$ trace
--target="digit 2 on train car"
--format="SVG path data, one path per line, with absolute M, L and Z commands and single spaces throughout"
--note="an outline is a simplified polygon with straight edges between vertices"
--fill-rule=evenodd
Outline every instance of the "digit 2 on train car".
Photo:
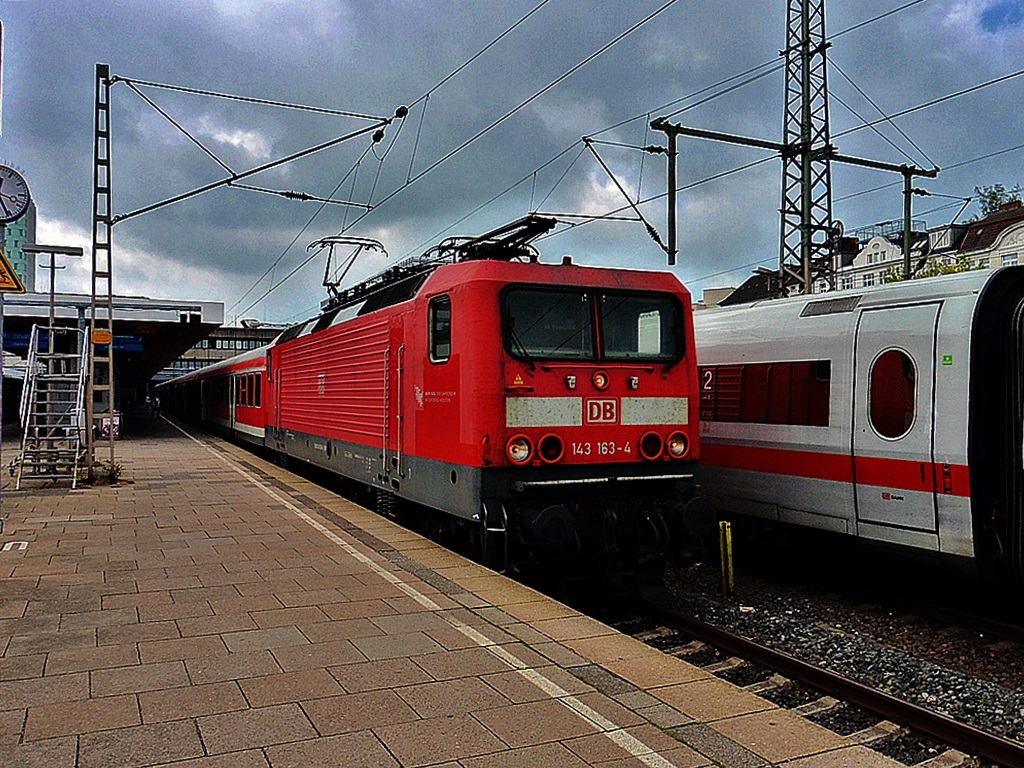
M 328 300 L 323 315 L 288 329 L 256 357 L 245 356 L 175 379 L 171 400 L 208 421 L 226 416 L 228 429 L 273 450 L 325 468 L 376 489 L 379 509 L 387 513 L 401 503 L 417 516 L 440 510 L 445 525 L 469 531 L 481 541 L 486 562 L 500 569 L 544 562 L 567 571 L 587 563 L 610 575 L 661 571 L 671 534 L 712 516 L 692 480 L 698 454 L 697 375 L 689 294 L 672 274 L 540 263 L 530 241 L 555 225 L 554 220 L 530 217 L 477 238 L 450 240 Z M 237 381 L 255 362 L 262 382 L 246 386 L 259 400 L 259 414 L 211 406 L 210 402 L 237 402 Z
M 753 303 L 697 313 L 696 331 L 701 368 L 702 488 L 721 510 L 830 531 L 934 555 L 951 565 L 966 565 L 997 579 L 1024 577 L 1024 398 L 1024 267 L 1011 267 L 912 281 L 868 289 Z

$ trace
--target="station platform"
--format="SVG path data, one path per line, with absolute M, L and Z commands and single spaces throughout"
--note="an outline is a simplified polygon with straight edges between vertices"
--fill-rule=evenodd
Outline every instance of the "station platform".
M 230 443 L 169 421 L 128 419 L 118 449 L 123 471 L 117 485 L 78 488 L 40 486 L 15 491 L 6 466 L 15 453 L 5 445 L 0 546 L 0 766 L 62 768 L 169 766 L 196 768 L 296 768 L 434 766 L 439 768 L 726 767 L 893 768 L 899 765 L 671 656 L 667 656 L 531 589 L 475 564 Z

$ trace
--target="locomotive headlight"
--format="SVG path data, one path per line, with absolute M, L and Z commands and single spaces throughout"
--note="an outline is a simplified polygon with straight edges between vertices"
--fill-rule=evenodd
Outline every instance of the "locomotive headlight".
M 609 379 L 607 374 L 602 371 L 598 371 L 593 374 L 592 382 L 596 389 L 601 390 L 605 390 L 609 384 Z
M 548 463 L 555 463 L 561 460 L 564 455 L 564 444 L 561 438 L 555 434 L 549 434 L 540 439 L 538 446 L 538 455 L 543 462 Z
M 687 454 L 689 446 L 687 436 L 681 432 L 674 432 L 668 438 L 666 442 L 666 448 L 670 457 L 677 459 L 684 457 Z
M 657 459 L 662 455 L 663 447 L 662 439 L 656 432 L 647 432 L 641 438 L 639 444 L 639 453 L 646 459 L 652 461 Z
M 525 463 L 531 458 L 532 450 L 532 445 L 527 437 L 519 435 L 510 439 L 506 447 L 506 453 L 509 459 L 513 462 L 519 464 Z

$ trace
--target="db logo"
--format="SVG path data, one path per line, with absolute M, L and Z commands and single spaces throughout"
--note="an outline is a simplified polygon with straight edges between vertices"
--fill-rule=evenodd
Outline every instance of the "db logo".
M 617 401 L 613 399 L 589 399 L 585 401 L 586 415 L 586 423 L 590 424 L 599 423 L 617 423 Z

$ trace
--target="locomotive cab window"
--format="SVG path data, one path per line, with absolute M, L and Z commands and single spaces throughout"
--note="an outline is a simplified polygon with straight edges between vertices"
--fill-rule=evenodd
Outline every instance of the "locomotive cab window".
M 671 297 L 663 296 L 606 294 L 601 297 L 600 306 L 604 358 L 610 360 L 673 360 L 681 354 L 681 341 L 679 331 L 681 325 L 678 305 Z
M 429 358 L 432 363 L 442 363 L 448 361 L 451 356 L 451 301 L 449 296 L 445 295 L 433 298 L 428 305 L 428 334 Z
M 681 330 L 682 309 L 676 299 L 668 294 L 620 293 L 581 289 L 573 290 L 542 289 L 516 287 L 506 290 L 503 299 L 503 321 L 506 350 L 514 357 L 527 360 L 549 360 L 669 362 L 679 359 L 684 351 Z
M 872 427 L 882 438 L 895 439 L 903 437 L 911 430 L 916 416 L 916 370 L 913 360 L 902 350 L 890 349 L 876 359 L 871 367 L 869 390 L 869 410 Z
M 520 289 L 508 290 L 505 296 L 504 317 L 507 347 L 514 356 L 529 359 L 570 360 L 592 360 L 596 359 L 594 338 L 592 305 L 590 295 L 579 291 Z

